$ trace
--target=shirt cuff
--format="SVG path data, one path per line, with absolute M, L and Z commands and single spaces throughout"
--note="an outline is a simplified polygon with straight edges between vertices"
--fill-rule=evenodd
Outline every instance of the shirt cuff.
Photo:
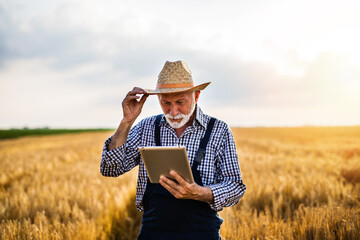
M 122 145 L 114 149 L 110 150 L 108 150 L 108 147 L 112 137 L 109 137 L 105 142 L 103 149 L 103 159 L 108 166 L 119 164 L 119 159 L 123 159 L 123 155 L 124 157 L 126 153 L 126 148 L 127 144 L 126 142 Z
M 226 194 L 223 190 L 224 188 L 222 184 L 217 184 L 208 186 L 212 191 L 214 202 L 212 203 L 210 203 L 210 207 L 215 211 L 217 212 L 222 210 L 225 205 L 227 197 L 227 192 Z

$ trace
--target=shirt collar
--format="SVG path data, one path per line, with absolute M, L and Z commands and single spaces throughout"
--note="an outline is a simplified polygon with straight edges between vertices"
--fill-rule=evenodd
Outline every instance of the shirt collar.
M 194 126 L 195 122 L 197 122 L 202 126 L 205 128 L 206 128 L 206 120 L 204 114 L 199 106 L 196 104 L 195 112 L 196 110 L 195 121 L 193 123 Z
M 193 125 L 195 128 L 196 124 L 200 124 L 202 127 L 206 128 L 206 120 L 204 114 L 199 106 L 196 103 L 195 110 L 195 118 L 192 125 Z M 160 123 L 161 124 L 167 123 L 166 120 L 165 115 L 163 115 L 161 120 Z

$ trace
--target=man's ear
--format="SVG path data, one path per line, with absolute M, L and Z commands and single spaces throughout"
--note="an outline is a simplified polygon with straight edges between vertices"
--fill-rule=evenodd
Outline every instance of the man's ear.
M 200 95 L 200 91 L 196 91 L 195 94 L 195 103 L 197 103 Z

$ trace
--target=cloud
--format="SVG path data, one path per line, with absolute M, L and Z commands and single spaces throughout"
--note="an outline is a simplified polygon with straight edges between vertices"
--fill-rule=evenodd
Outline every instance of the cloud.
M 1 99 L 0 108 L 4 115 L 0 121 L 0 127 L 19 126 L 41 126 L 45 125 L 69 127 L 80 126 L 101 126 L 112 127 L 116 126 L 121 117 L 121 102 L 124 95 L 134 86 L 153 88 L 159 73 L 165 61 L 182 59 L 188 62 L 193 72 L 195 83 L 212 82 L 206 90 L 201 94 L 200 103 L 206 111 L 235 125 L 268 124 L 309 124 L 317 122 L 313 118 L 316 112 L 324 112 L 323 117 L 337 123 L 341 123 L 340 111 L 344 118 L 360 119 L 358 115 L 352 113 L 360 102 L 359 67 L 353 64 L 351 57 L 327 51 L 321 52 L 311 62 L 301 59 L 297 49 L 287 49 L 274 40 L 256 40 L 263 45 L 256 51 L 264 52 L 265 60 L 247 59 L 233 49 L 235 53 L 218 51 L 214 48 L 231 48 L 233 39 L 225 41 L 222 37 L 230 32 L 229 28 L 233 27 L 222 22 L 214 26 L 215 31 L 201 34 L 201 26 L 213 26 L 205 24 L 208 19 L 212 24 L 215 20 L 207 18 L 191 27 L 189 18 L 183 21 L 166 19 L 156 16 L 155 7 L 141 8 L 129 1 L 108 1 L 99 5 L 94 2 L 70 1 L 51 1 L 13 2 L 8 1 L 0 6 L 0 87 Z M 148 100 L 142 117 L 161 112 L 157 101 L 155 97 Z M 177 10 L 168 6 L 164 10 Z M 164 17 L 172 14 L 167 11 Z M 201 42 L 205 47 L 198 47 Z M 174 17 L 179 14 L 173 11 Z M 344 105 L 348 110 L 344 111 Z
M 278 72 L 274 66 L 256 62 L 245 62 L 228 59 L 221 62 L 226 66 L 209 66 L 208 76 L 223 77 L 223 81 L 218 81 L 209 94 L 211 97 L 207 100 L 212 103 L 206 104 L 211 114 L 226 119 L 233 125 L 290 125 L 313 124 L 318 125 L 335 124 L 357 124 L 360 120 L 360 115 L 357 110 L 360 105 L 360 67 L 353 64 L 349 56 L 327 52 L 321 52 L 314 61 L 307 63 L 302 76 L 283 75 Z

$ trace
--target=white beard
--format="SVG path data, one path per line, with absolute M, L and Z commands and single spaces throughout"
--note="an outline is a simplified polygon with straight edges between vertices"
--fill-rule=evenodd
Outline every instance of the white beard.
M 190 113 L 186 115 L 180 113 L 174 116 L 173 116 L 170 114 L 165 114 L 166 119 L 170 126 L 175 129 L 183 127 L 189 120 L 193 113 L 195 109 L 195 101 L 193 101 L 191 108 Z M 179 122 L 172 122 L 171 119 L 183 119 Z

